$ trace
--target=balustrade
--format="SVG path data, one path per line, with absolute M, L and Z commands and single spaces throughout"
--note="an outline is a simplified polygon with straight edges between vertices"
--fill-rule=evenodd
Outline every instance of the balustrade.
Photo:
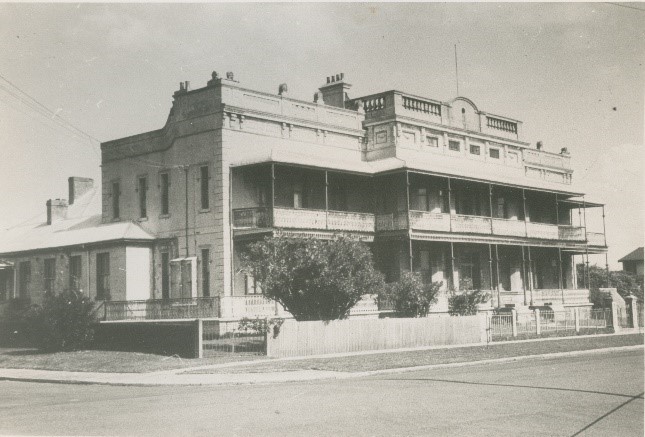
M 410 221 L 410 228 L 417 230 L 439 231 L 450 232 L 450 215 L 446 213 L 434 213 L 422 211 L 410 211 L 409 215 Z
M 527 236 L 531 238 L 548 239 L 556 240 L 559 239 L 559 230 L 557 225 L 531 222 L 527 222 Z
M 463 215 L 454 215 L 452 223 L 452 231 L 457 232 L 491 234 L 491 218 L 486 217 Z
M 585 241 L 585 235 L 583 227 L 566 226 L 559 226 L 559 239 L 563 240 L 572 241 Z
M 515 236 L 522 237 L 526 236 L 526 223 L 522 220 L 517 220 L 507 219 L 493 218 L 493 234 L 498 235 Z
M 605 246 L 605 235 L 602 233 L 591 232 L 587 232 L 586 234 L 587 240 L 588 245 L 597 246 Z

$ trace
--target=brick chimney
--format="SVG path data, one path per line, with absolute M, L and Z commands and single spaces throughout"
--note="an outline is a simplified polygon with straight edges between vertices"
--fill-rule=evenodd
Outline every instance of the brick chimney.
M 68 205 L 66 199 L 50 199 L 46 202 L 47 212 L 47 224 L 50 225 L 54 222 L 67 218 L 67 211 Z
M 93 189 L 93 179 L 89 178 L 77 177 L 68 177 L 68 193 L 69 205 L 74 204 L 75 200 L 79 198 L 84 194 L 89 191 Z
M 322 94 L 323 100 L 326 105 L 345 108 L 345 101 L 348 100 L 347 91 L 351 88 L 351 84 L 344 82 L 344 73 L 337 74 L 327 77 L 327 83 L 319 88 L 319 90 Z

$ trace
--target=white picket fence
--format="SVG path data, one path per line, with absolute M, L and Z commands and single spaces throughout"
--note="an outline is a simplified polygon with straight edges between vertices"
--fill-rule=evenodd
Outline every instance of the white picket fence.
M 281 326 L 278 335 L 267 335 L 267 355 L 273 357 L 304 356 L 376 350 L 381 350 L 428 346 L 437 346 L 485 343 L 487 339 L 485 315 L 460 317 L 436 316 L 420 318 L 349 319 L 326 322 L 321 321 L 301 322 L 288 320 Z

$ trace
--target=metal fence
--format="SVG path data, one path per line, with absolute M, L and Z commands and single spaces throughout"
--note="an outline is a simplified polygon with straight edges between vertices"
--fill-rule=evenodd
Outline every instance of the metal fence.
M 562 311 L 535 311 L 524 313 L 514 313 L 494 314 L 488 318 L 488 324 L 489 338 L 493 341 L 505 340 L 513 338 L 526 338 L 546 336 L 561 336 L 607 332 L 608 328 L 613 328 L 611 310 L 605 309 L 578 311 L 574 309 Z
M 114 301 L 106 302 L 104 308 L 104 320 L 108 321 L 125 320 L 145 320 L 178 319 L 210 318 L 219 316 L 219 298 L 215 297 L 208 297 L 204 298 L 192 298 L 149 300 L 123 301 Z
M 241 354 L 264 354 L 266 350 L 266 321 L 262 319 L 255 319 L 252 324 L 245 326 L 238 321 L 230 322 L 225 322 L 217 320 L 203 320 L 202 342 L 203 356 L 207 357 L 224 353 L 228 354 L 232 353 Z

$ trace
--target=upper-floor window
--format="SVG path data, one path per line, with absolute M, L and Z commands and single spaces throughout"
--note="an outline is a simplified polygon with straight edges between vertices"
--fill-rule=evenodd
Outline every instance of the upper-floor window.
M 209 199 L 209 166 L 200 166 L 200 175 L 201 209 L 209 209 L 210 205 L 209 204 L 210 197 Z
M 495 148 L 490 148 L 489 151 L 489 156 L 494 159 L 500 159 L 500 150 Z
M 449 150 L 454 151 L 460 151 L 460 145 L 461 145 L 460 141 L 456 140 L 449 140 L 448 142 L 448 146 Z
M 470 154 L 476 155 L 480 155 L 481 153 L 481 146 L 479 145 L 474 144 L 470 144 Z
M 44 287 L 46 293 L 55 293 L 56 264 L 56 259 L 54 258 L 44 259 Z
M 148 185 L 146 176 L 142 176 L 138 178 L 138 188 L 139 210 L 139 218 L 147 218 L 147 193 Z
M 69 284 L 70 290 L 75 291 L 80 291 L 82 271 L 81 265 L 82 259 L 80 255 L 70 256 L 69 265 Z
M 432 136 L 428 136 L 426 137 L 427 145 L 428 147 L 432 147 L 437 148 L 439 145 L 439 141 L 438 137 Z
M 31 265 L 30 261 L 24 261 L 19 263 L 19 294 L 21 298 L 28 298 L 30 293 L 31 271 Z
M 116 219 L 120 218 L 120 182 L 112 182 L 112 218 Z
M 161 215 L 169 215 L 169 197 L 170 181 L 170 177 L 169 173 L 160 173 L 160 186 L 161 194 L 160 192 L 161 206 Z

